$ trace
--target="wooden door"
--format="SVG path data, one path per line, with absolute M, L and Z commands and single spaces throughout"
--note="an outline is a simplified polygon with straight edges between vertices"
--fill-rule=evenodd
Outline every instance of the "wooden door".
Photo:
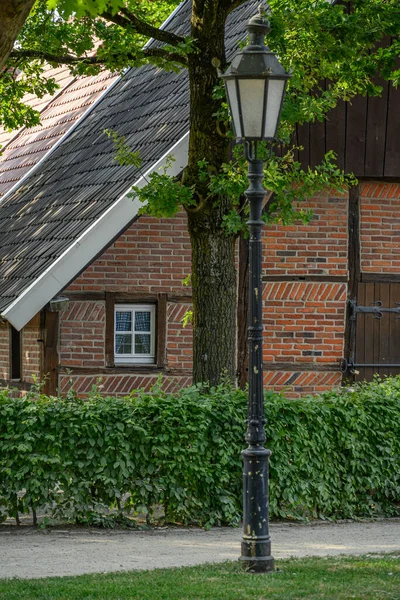
M 375 373 L 381 376 L 400 374 L 400 283 L 360 283 L 358 287 L 357 302 L 353 304 L 350 313 L 355 331 L 353 346 L 349 362 L 352 363 L 356 381 L 371 381 Z

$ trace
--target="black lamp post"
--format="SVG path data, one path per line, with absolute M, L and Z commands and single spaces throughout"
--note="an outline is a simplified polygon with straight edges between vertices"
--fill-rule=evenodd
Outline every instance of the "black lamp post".
M 248 222 L 250 234 L 249 247 L 249 296 L 250 302 L 248 335 L 249 341 L 249 384 L 248 417 L 246 439 L 248 446 L 242 453 L 244 463 L 243 482 L 243 532 L 241 561 L 247 570 L 262 572 L 270 571 L 274 568 L 269 531 L 268 473 L 269 450 L 263 447 L 265 440 L 262 357 L 262 252 L 261 231 L 263 224 L 261 217 L 265 191 L 263 187 L 263 160 L 257 156 L 258 142 L 273 142 L 276 135 L 287 82 L 290 76 L 264 43 L 264 37 L 270 30 L 269 24 L 259 9 L 259 14 L 251 18 L 247 27 L 250 34 L 249 44 L 235 56 L 230 66 L 223 76 L 237 141 L 243 142 L 248 163 L 250 185 L 245 194 L 250 204 L 250 218 Z

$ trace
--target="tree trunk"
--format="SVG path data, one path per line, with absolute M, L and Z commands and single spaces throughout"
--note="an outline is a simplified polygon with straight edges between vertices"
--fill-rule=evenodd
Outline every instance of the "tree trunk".
M 235 239 L 231 236 L 227 236 L 221 227 L 221 216 L 224 210 L 224 204 L 222 201 L 207 214 L 189 213 L 189 229 L 192 247 L 193 333 L 193 377 L 195 382 L 207 382 L 212 386 L 218 384 L 223 373 L 227 374 L 233 382 L 235 378 L 236 356 L 235 342 L 236 338 L 236 283 L 235 260 Z
M 207 183 L 198 179 L 198 162 L 206 160 L 210 173 L 218 172 L 228 158 L 229 140 L 218 133 L 215 115 L 220 106 L 219 101 L 212 98 L 214 87 L 221 82 L 216 67 L 225 63 L 224 28 L 227 15 L 231 7 L 225 7 L 219 2 L 209 2 L 202 0 L 194 0 L 192 7 L 192 35 L 201 51 L 189 55 L 189 73 L 191 109 L 190 118 L 190 134 L 188 166 L 185 173 L 185 183 L 194 186 L 199 205 L 193 210 L 188 209 L 188 226 L 192 249 L 193 340 L 193 382 L 206 382 L 212 385 L 218 384 L 222 373 L 226 373 L 235 382 L 236 360 L 236 294 L 235 237 L 227 235 L 223 227 L 223 217 L 232 207 L 231 198 L 209 196 Z
M 24 24 L 36 0 L 0 0 L 0 72 L 1 72 L 13 47 L 14 43 Z

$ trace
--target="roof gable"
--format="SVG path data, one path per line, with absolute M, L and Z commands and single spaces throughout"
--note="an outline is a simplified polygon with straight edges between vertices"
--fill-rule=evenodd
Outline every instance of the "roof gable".
M 18 329 L 22 328 L 51 298 L 65 287 L 136 217 L 139 207 L 135 201 L 125 196 L 133 184 L 141 184 L 144 176 L 164 163 L 166 157 L 174 152 L 177 159 L 172 168 L 176 174 L 186 165 L 189 113 L 189 92 L 186 72 L 173 73 L 148 65 L 139 68 L 131 69 L 108 91 L 97 105 L 23 183 L 16 191 L 3 201 L 0 212 L 0 313 Z M 115 151 L 112 143 L 104 133 L 104 128 L 118 131 L 134 149 L 139 151 L 142 159 L 142 169 L 121 166 L 115 160 Z M 237 39 L 255 9 L 256 3 L 252 1 L 229 15 L 227 47 L 231 52 L 237 49 Z M 189 0 L 185 0 L 169 20 L 169 28 L 183 35 L 189 30 L 191 5 Z

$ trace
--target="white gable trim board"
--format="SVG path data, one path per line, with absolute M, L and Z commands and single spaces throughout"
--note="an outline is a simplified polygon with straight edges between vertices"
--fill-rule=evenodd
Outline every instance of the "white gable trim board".
M 127 196 L 132 186 L 118 199 L 45 271 L 17 298 L 3 312 L 1 316 L 6 319 L 18 330 L 22 329 L 40 310 L 87 266 L 135 217 L 142 205 L 138 199 Z M 172 176 L 177 176 L 187 166 L 188 154 L 189 131 L 169 149 L 151 168 L 132 184 L 138 187 L 146 185 L 148 176 L 153 172 L 165 169 L 170 162 L 168 157 L 173 156 L 175 160 L 169 166 L 167 173 Z

